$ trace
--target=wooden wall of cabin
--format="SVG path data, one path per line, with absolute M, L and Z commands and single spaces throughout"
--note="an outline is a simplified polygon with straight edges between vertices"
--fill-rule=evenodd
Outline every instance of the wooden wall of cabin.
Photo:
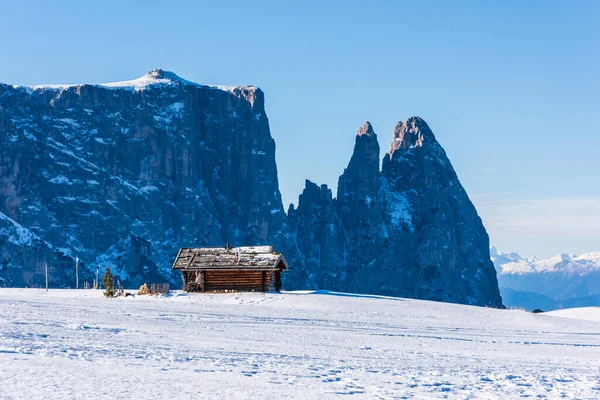
M 209 270 L 207 271 L 183 271 L 184 286 L 184 290 L 189 292 L 212 291 L 279 291 L 281 288 L 281 270 L 274 271 L 222 270 Z
M 212 291 L 235 290 L 244 291 L 265 291 L 264 280 L 264 275 L 263 271 L 220 271 L 206 271 L 205 291 Z
M 279 292 L 281 288 L 282 285 L 281 280 L 281 273 L 280 269 L 275 271 L 270 271 L 269 274 L 269 281 L 268 290 L 270 291 Z
M 191 292 L 195 292 L 204 291 L 204 275 L 203 271 L 182 271 L 182 274 L 184 283 L 183 287 L 185 291 Z

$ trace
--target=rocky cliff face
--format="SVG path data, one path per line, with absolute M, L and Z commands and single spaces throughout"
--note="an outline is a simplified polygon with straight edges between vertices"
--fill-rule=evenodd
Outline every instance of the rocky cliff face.
M 169 72 L 156 70 L 137 80 L 104 85 L 45 86 L 31 88 L 0 85 L 0 224 L 7 225 L 0 237 L 3 254 L 1 278 L 13 285 L 38 285 L 44 279 L 39 247 L 70 263 L 69 273 L 51 271 L 50 284 L 54 286 L 72 286 L 74 282 L 74 256 L 80 256 L 83 271 L 111 265 L 126 284 L 136 285 L 144 281 L 171 280 L 177 283 L 181 279 L 171 274 L 170 264 L 179 246 L 255 243 L 266 243 L 277 237 L 285 220 L 279 192 L 275 160 L 275 144 L 270 135 L 262 91 L 254 87 L 209 87 L 188 82 Z
M 284 250 L 294 269 L 284 277 L 286 288 L 318 288 L 357 292 L 406 296 L 482 305 L 500 306 L 496 277 L 489 255 L 487 234 L 444 152 L 427 125 L 417 117 L 397 125 L 391 147 L 380 170 L 378 137 L 368 122 L 358 131 L 354 152 L 339 182 L 335 199 L 330 189 L 308 181 L 296 207 L 284 213 L 278 188 L 275 148 L 264 109 L 264 94 L 255 87 L 211 87 L 188 82 L 172 73 L 156 69 L 140 79 L 112 84 L 26 87 L 0 85 L 0 285 L 42 286 L 46 264 L 50 273 L 50 285 L 56 287 L 74 286 L 74 256 L 81 258 L 80 281 L 91 280 L 96 268 L 110 266 L 125 285 L 133 286 L 152 281 L 181 281 L 169 268 L 179 246 L 272 244 Z
M 384 158 L 381 172 L 379 168 L 377 137 L 368 122 L 358 131 L 354 153 L 347 168 L 339 179 L 337 198 L 332 200 L 331 190 L 308 182 L 297 207 L 290 215 L 290 227 L 296 235 L 299 250 L 305 257 L 310 276 L 319 286 L 337 290 L 411 297 L 479 305 L 500 306 L 501 302 L 494 267 L 489 258 L 489 240 L 481 220 L 460 183 L 444 151 L 425 122 L 418 118 L 411 118 L 405 123 L 399 122 L 395 129 L 390 150 Z

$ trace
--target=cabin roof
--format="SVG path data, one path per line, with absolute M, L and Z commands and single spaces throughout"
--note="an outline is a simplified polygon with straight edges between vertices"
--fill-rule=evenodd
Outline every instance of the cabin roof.
M 272 246 L 243 246 L 239 247 L 220 247 L 198 248 L 181 248 L 176 258 L 172 268 L 176 270 L 263 270 L 288 269 L 290 268 L 282 253 L 278 253 L 273 250 Z

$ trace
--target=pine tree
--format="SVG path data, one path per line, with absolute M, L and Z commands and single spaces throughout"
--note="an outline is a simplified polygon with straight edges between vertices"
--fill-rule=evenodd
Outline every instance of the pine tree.
M 105 289 L 104 293 L 103 291 L 105 297 L 114 297 L 115 295 L 114 282 L 114 277 L 110 269 L 110 267 L 107 267 L 104 276 L 102 277 L 102 281 L 104 285 Z

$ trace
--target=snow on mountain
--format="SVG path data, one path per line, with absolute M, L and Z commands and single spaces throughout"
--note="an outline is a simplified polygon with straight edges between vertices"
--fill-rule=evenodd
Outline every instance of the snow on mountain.
M 429 399 L 597 398 L 600 379 L 600 327 L 591 310 L 550 315 L 398 298 L 328 292 L 290 292 L 279 294 L 238 293 L 187 295 L 177 292 L 166 298 L 140 296 L 104 300 L 101 290 L 62 290 L 0 289 L 0 398 L 137 398 L 141 397 L 178 398 L 276 398 L 329 399 L 337 398 L 380 399 L 402 398 Z
M 0 212 L 0 220 L 3 223 L 0 223 L 0 236 L 5 236 L 9 242 L 13 243 L 13 244 L 22 246 L 30 243 L 38 237 L 29 230 L 25 228 L 4 214 Z
M 508 263 L 517 262 L 523 260 L 519 254 L 513 252 L 507 253 L 503 253 L 499 252 L 495 246 L 490 246 L 490 255 L 491 259 L 496 267 L 500 265 L 500 266 Z
M 189 82 L 168 71 L 155 70 L 136 80 L 99 85 L 50 85 L 27 88 L 0 84 L 0 210 L 9 220 L 0 218 L 0 286 L 39 286 L 45 283 L 45 264 L 49 266 L 50 287 L 72 287 L 76 281 L 73 272 L 76 255 L 80 260 L 81 281 L 90 280 L 98 264 L 101 268 L 111 267 L 117 276 L 129 279 L 124 284 L 139 285 L 147 281 L 180 283 L 181 278 L 171 271 L 172 260 L 180 246 L 219 245 L 226 243 L 271 243 L 285 221 L 278 186 L 274 145 L 264 108 L 264 97 L 259 88 L 245 87 L 222 89 Z M 28 229 L 52 250 L 42 257 L 38 245 L 18 246 L 13 242 L 22 242 Z M 65 263 L 57 263 L 54 249 L 61 249 Z
M 493 246 L 490 251 L 491 257 L 498 272 L 498 278 L 500 289 L 507 306 L 521 306 L 528 309 L 542 307 L 536 304 L 543 303 L 547 308 L 548 298 L 556 302 L 553 308 L 560 308 L 578 304 L 593 305 L 600 305 L 600 253 L 596 252 L 587 253 L 579 256 L 572 254 L 559 254 L 546 259 L 530 258 L 521 258 L 517 253 L 500 253 Z M 546 299 L 533 296 L 533 294 L 544 295 Z
M 106 83 L 92 84 L 50 84 L 26 86 L 13 85 L 14 88 L 19 89 L 39 91 L 50 90 L 65 90 L 71 88 L 75 88 L 83 86 L 93 86 L 105 88 L 120 89 L 128 89 L 136 91 L 140 91 L 145 90 L 150 87 L 163 86 L 171 86 L 184 85 L 208 88 L 213 88 L 232 92 L 236 88 L 256 88 L 253 86 L 231 86 L 211 85 L 201 84 L 183 79 L 176 74 L 170 71 L 165 71 L 161 69 L 154 69 L 143 76 L 136 79 L 124 81 Z
M 596 252 L 588 253 L 578 256 L 574 254 L 562 253 L 546 259 L 539 259 L 535 257 L 523 259 L 517 253 L 499 253 L 493 246 L 490 251 L 492 261 L 499 266 L 501 274 L 525 274 L 550 272 L 561 272 L 571 274 L 586 274 L 591 272 L 600 270 L 600 253 Z

